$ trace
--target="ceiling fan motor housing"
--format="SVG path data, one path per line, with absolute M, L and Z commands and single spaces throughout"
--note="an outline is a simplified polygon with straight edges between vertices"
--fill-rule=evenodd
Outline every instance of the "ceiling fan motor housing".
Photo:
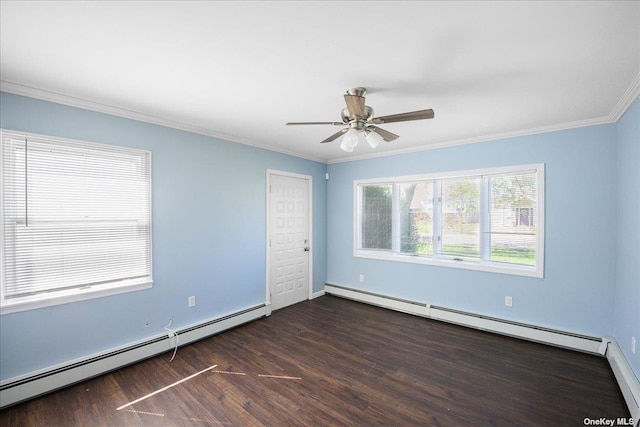
M 341 114 L 342 121 L 346 124 L 353 128 L 356 128 L 360 130 L 363 129 L 366 122 L 370 121 L 374 114 L 374 110 L 368 106 L 364 106 L 364 115 L 361 117 L 351 118 L 349 112 L 348 108 L 342 109 Z

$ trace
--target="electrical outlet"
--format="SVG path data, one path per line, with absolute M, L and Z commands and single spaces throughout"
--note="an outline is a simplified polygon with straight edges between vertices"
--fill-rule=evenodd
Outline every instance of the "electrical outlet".
M 361 274 L 359 276 L 359 282 L 362 283 L 364 282 L 364 276 L 365 275 Z
M 195 296 L 190 296 L 188 299 L 188 307 L 194 307 L 196 305 Z
M 631 350 L 634 355 L 636 352 L 636 341 L 635 337 L 632 336 L 631 341 Z
M 505 296 L 505 306 L 511 307 L 513 304 L 513 300 L 511 296 Z

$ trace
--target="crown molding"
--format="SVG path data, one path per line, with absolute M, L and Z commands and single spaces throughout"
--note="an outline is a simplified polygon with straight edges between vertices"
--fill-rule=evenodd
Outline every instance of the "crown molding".
M 132 110 L 122 108 L 94 101 L 5 81 L 0 80 L 0 91 L 84 109 L 120 117 L 185 131 L 258 148 L 316 162 L 329 164 L 371 159 L 469 144 L 524 136 L 617 122 L 640 94 L 640 72 L 632 82 L 609 115 L 597 118 L 563 123 L 515 131 L 484 135 L 476 137 L 445 141 L 414 148 L 393 150 L 343 158 L 325 159 L 309 156 L 287 150 L 275 148 L 196 126 Z
M 83 109 L 119 117 L 148 123 L 220 139 L 274 152 L 326 164 L 326 160 L 286 150 L 260 144 L 230 135 L 224 134 L 190 124 L 168 119 L 95 101 L 67 95 L 52 91 L 32 87 L 6 81 L 0 79 L 0 91 L 13 94 Z
M 610 114 L 609 117 L 611 122 L 615 122 L 619 120 L 624 114 L 630 106 L 640 95 L 640 73 L 638 73 L 627 90 L 625 92 Z
M 431 150 L 468 144 L 493 141 L 498 140 L 532 135 L 551 132 L 611 123 L 616 121 L 610 119 L 610 116 L 598 118 L 557 124 L 515 131 L 484 135 L 476 137 L 453 140 L 430 144 L 426 146 L 375 153 L 346 158 L 331 159 L 326 163 L 330 164 L 369 159 Z

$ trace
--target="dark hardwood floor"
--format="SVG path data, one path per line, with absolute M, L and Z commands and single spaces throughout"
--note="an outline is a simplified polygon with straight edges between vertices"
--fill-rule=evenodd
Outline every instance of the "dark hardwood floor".
M 330 296 L 323 297 L 273 312 L 271 316 L 179 349 L 175 360 L 169 364 L 171 352 L 0 411 L 0 426 L 375 426 L 584 426 L 584 419 L 630 417 L 606 359 L 421 318 Z M 116 409 L 213 366 L 217 367 L 124 408 Z

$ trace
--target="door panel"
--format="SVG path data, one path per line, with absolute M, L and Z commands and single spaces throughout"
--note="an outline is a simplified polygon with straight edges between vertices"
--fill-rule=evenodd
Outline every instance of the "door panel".
M 307 179 L 289 176 L 272 174 L 270 178 L 270 272 L 270 289 L 272 308 L 274 310 L 308 299 L 309 293 L 309 266 L 310 248 L 309 225 L 309 183 Z

